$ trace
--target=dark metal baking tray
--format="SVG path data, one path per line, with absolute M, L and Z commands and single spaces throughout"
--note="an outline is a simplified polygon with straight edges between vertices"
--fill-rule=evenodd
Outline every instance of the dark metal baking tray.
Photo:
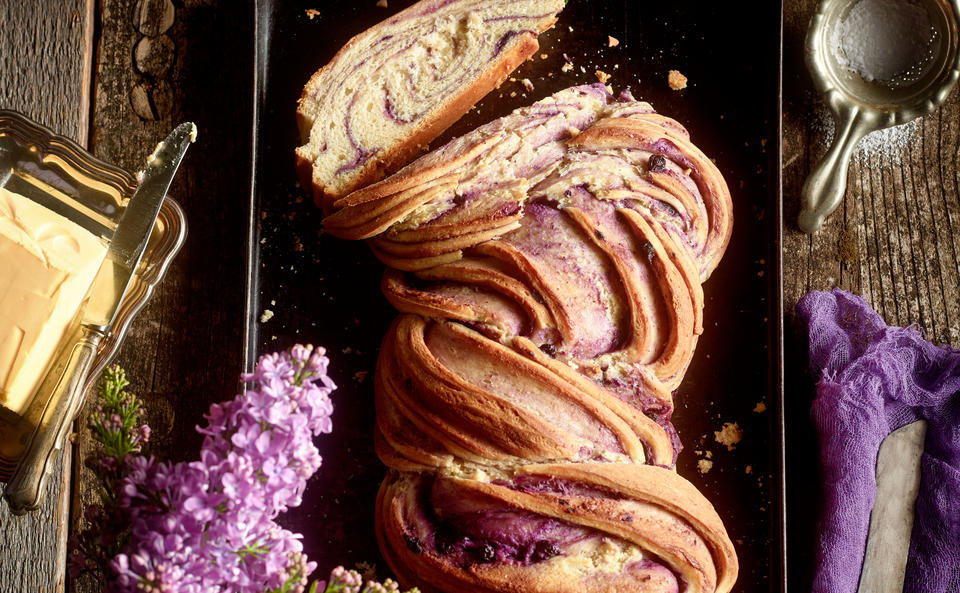
M 677 469 L 706 494 L 723 518 L 740 556 L 739 592 L 780 591 L 783 587 L 781 420 L 780 118 L 781 5 L 764 0 L 730 6 L 726 3 L 570 0 L 556 27 L 541 36 L 541 50 L 513 75 L 534 82 L 533 92 L 509 80 L 443 135 L 434 145 L 570 85 L 596 82 L 595 70 L 607 72 L 616 91 L 625 87 L 689 128 L 694 142 L 716 161 L 733 191 L 735 224 L 732 241 L 723 261 L 704 287 L 706 297 L 705 330 L 688 373 L 676 396 L 675 424 L 685 445 Z M 337 564 L 374 563 L 386 574 L 373 534 L 373 504 L 384 470 L 373 452 L 372 376 L 379 343 L 395 313 L 379 292 L 382 267 L 363 243 L 342 241 L 321 233 L 321 216 L 296 180 L 293 151 L 300 141 L 294 114 L 303 85 L 353 35 L 410 5 L 410 1 L 391 0 L 387 9 L 372 1 L 335 3 L 312 0 L 258 0 L 257 31 L 254 189 L 251 198 L 247 344 L 248 366 L 257 355 L 304 342 L 325 346 L 331 360 L 330 372 L 337 384 L 333 433 L 316 439 L 324 459 L 321 470 L 308 486 L 302 506 L 287 513 L 280 521 L 304 535 L 304 547 L 322 575 Z M 743 440 L 731 451 L 713 439 L 726 421 L 743 428 Z M 667 72 L 676 68 L 689 78 L 689 88 L 678 92 L 667 87 Z M 712 468 L 703 474 L 697 462 L 712 461 Z M 562 73 L 565 53 L 575 68 Z M 619 39 L 619 46 L 608 48 L 608 35 Z

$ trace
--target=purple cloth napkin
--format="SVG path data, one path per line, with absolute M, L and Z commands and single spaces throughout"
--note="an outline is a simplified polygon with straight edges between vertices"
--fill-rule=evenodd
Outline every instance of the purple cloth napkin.
M 832 292 L 809 292 L 797 305 L 798 316 L 808 329 L 811 367 L 818 380 L 811 416 L 819 435 L 824 498 L 821 512 L 818 562 L 813 589 L 814 593 L 856 593 L 876 488 L 875 465 L 880 443 L 888 433 L 916 420 L 927 419 L 928 425 L 904 591 L 908 593 L 960 593 L 960 350 L 929 344 L 915 327 L 887 327 L 882 319 L 862 298 L 835 288 Z

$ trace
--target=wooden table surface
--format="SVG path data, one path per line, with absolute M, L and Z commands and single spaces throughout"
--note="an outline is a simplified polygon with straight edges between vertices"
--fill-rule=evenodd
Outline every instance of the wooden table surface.
M 192 428 L 210 403 L 234 395 L 243 354 L 246 207 L 250 190 L 254 10 L 248 3 L 211 0 L 69 0 L 50 2 L 0 1 L 0 107 L 17 110 L 88 147 L 94 155 L 136 171 L 158 141 L 179 121 L 197 121 L 201 141 L 191 148 L 170 192 L 185 208 L 191 231 L 187 242 L 157 294 L 136 321 L 117 361 L 134 377 L 136 391 L 149 402 L 146 419 L 152 427 L 156 451 L 196 451 L 201 441 Z M 803 65 L 802 44 L 815 0 L 785 0 L 783 92 L 784 304 L 787 311 L 787 376 L 803 374 L 803 347 L 791 330 L 791 308 L 806 291 L 837 286 L 863 294 L 892 325 L 920 324 L 934 341 L 960 346 L 960 215 L 960 95 L 955 91 L 940 109 L 910 128 L 887 133 L 888 145 L 855 153 L 844 204 L 816 236 L 803 235 L 795 227 L 799 192 L 806 175 L 825 151 L 832 125 Z M 88 473 L 78 461 L 90 444 L 82 434 L 63 456 L 41 511 L 28 517 L 15 517 L 0 505 L 0 592 L 93 590 L 89 584 L 71 588 L 65 575 L 68 536 L 81 524 L 82 509 L 97 497 Z M 787 400 L 810 399 L 805 386 L 787 383 Z

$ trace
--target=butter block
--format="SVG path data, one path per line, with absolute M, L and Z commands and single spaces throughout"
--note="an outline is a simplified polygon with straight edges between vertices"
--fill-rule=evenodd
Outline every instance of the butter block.
M 0 187 L 0 405 L 19 413 L 28 404 L 63 336 L 69 330 L 106 254 L 106 242 L 70 220 L 16 193 Z

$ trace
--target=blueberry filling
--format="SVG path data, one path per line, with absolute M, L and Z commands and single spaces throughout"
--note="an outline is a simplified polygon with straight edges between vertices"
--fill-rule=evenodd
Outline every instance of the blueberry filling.
M 652 264 L 656 258 L 656 253 L 655 249 L 650 241 L 644 240 L 642 244 L 642 248 L 646 257 L 647 261 Z
M 661 154 L 654 154 L 650 156 L 648 163 L 648 167 L 649 171 L 656 172 L 661 172 L 665 170 L 666 166 L 666 161 L 665 157 Z
M 489 543 L 484 543 L 478 548 L 479 552 L 479 557 L 481 562 L 486 563 L 492 562 L 496 557 L 495 548 Z
M 403 538 L 408 549 L 415 554 L 419 555 L 423 552 L 423 548 L 420 540 L 416 537 L 409 534 L 404 534 Z
M 515 36 L 519 34 L 519 31 L 509 31 L 501 36 L 496 43 L 494 49 L 493 55 L 495 56 L 499 55 L 507 43 Z
M 540 346 L 540 350 L 549 356 L 554 357 L 557 353 L 557 349 L 555 345 L 549 343 L 545 343 Z
M 666 202 L 660 202 L 660 207 L 668 216 L 673 217 L 680 217 L 680 214 L 678 210 L 670 204 Z
M 551 208 L 558 209 L 560 205 L 559 201 L 545 196 L 541 196 L 530 200 L 530 203 L 533 204 L 545 206 Z
M 560 550 L 554 543 L 546 541 L 540 541 L 535 544 L 531 559 L 533 563 L 544 561 L 559 555 L 562 554 Z
M 421 526 L 430 530 L 412 529 L 423 537 L 403 536 L 408 549 L 417 554 L 430 549 L 460 567 L 496 562 L 524 566 L 546 561 L 562 554 L 565 547 L 600 535 L 593 530 L 529 512 L 505 506 L 503 502 L 480 494 L 462 491 L 454 482 L 441 478 L 433 479 L 426 478 L 420 483 L 419 506 L 427 525 Z
M 497 210 L 496 215 L 502 217 L 515 215 L 520 212 L 522 206 L 518 203 L 513 202 L 504 204 Z

